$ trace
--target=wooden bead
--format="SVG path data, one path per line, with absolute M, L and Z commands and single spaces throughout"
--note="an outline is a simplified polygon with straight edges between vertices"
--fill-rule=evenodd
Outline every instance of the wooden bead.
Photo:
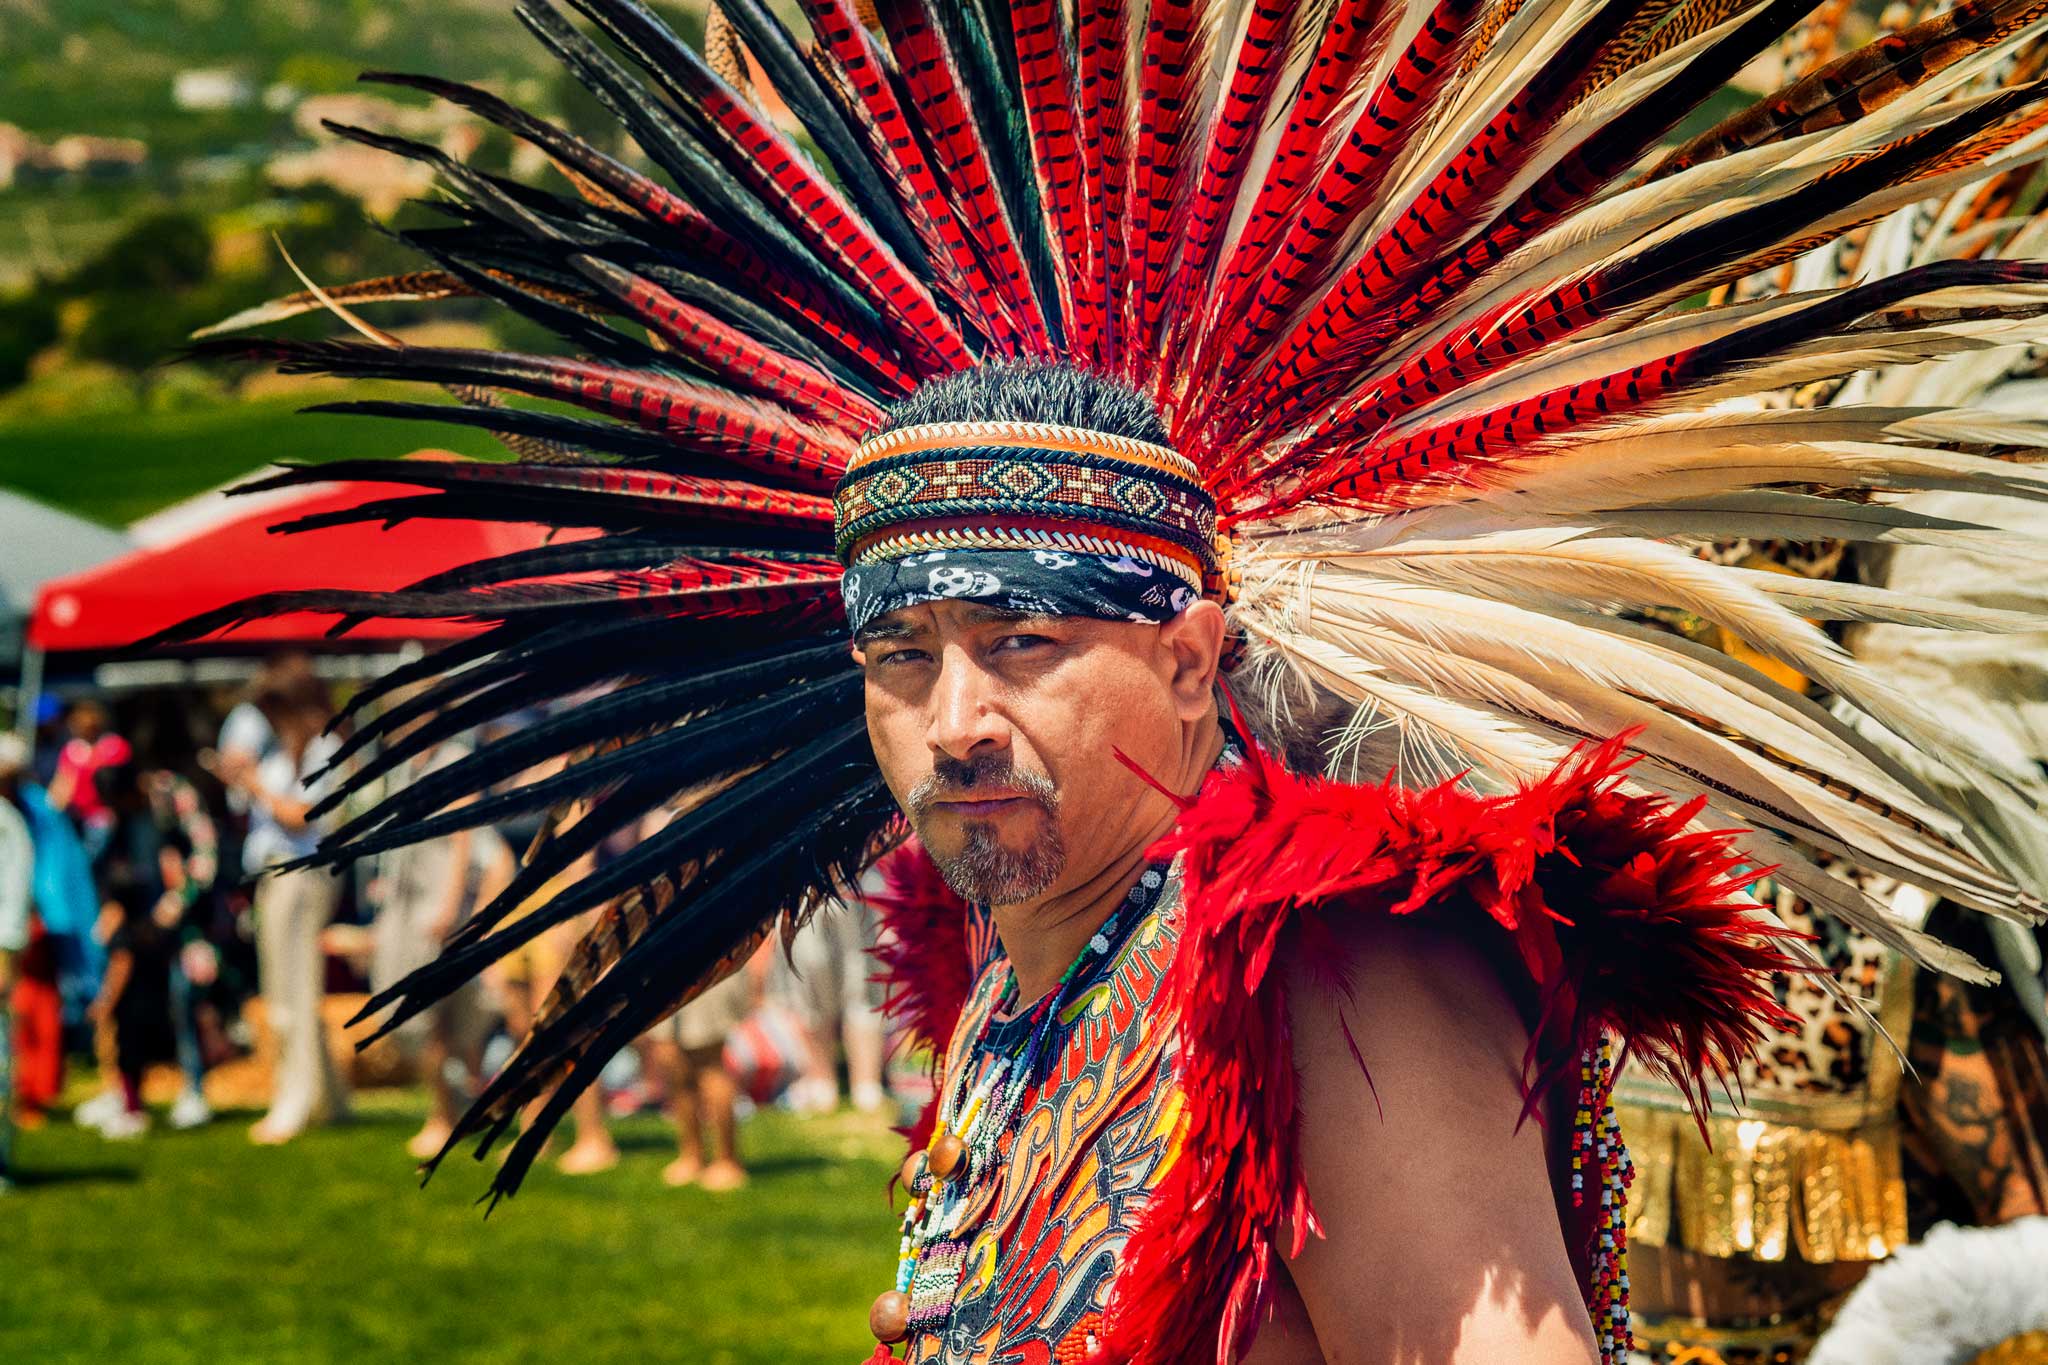
M 924 1153 L 920 1151 L 913 1151 L 906 1158 L 901 1168 L 900 1175 L 900 1182 L 906 1190 L 914 1190 L 917 1179 L 923 1169 Z
M 903 1340 L 908 1335 L 910 1302 L 907 1294 L 897 1290 L 890 1290 L 878 1296 L 871 1307 L 869 1321 L 871 1331 L 877 1340 L 885 1344 L 893 1344 Z
M 949 1180 L 963 1167 L 966 1150 L 964 1142 L 955 1134 L 948 1133 L 941 1136 L 930 1150 L 929 1163 L 932 1173 L 941 1180 Z

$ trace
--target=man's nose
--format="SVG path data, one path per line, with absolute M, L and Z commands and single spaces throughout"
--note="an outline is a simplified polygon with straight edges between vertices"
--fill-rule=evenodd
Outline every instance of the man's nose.
M 961 760 L 1001 747 L 1007 743 L 1008 726 L 992 703 L 992 678 L 961 648 L 946 648 L 941 652 L 939 673 L 931 696 L 928 744 L 932 750 Z

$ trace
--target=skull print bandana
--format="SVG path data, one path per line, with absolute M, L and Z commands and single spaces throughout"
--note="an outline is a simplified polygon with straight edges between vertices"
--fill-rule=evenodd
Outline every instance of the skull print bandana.
M 1174 574 L 1134 558 L 1075 553 L 1051 549 L 976 549 L 931 550 L 895 559 L 851 566 L 843 573 L 842 592 L 851 630 L 856 636 L 873 620 L 904 607 L 951 598 L 966 599 L 1011 611 L 1051 616 L 1081 616 L 1113 621 L 1156 623 L 1171 619 L 1198 597 L 1196 591 Z

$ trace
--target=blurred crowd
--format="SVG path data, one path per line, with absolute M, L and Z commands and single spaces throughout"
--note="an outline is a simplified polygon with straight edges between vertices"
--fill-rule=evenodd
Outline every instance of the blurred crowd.
M 453 831 L 336 872 L 303 865 L 328 820 L 346 819 L 353 807 L 325 808 L 349 729 L 308 656 L 272 658 L 223 715 L 199 698 L 181 699 L 182 716 L 131 742 L 102 698 L 79 696 L 58 712 L 37 744 L 0 734 L 0 1145 L 0 1185 L 14 1165 L 14 1133 L 42 1125 L 65 1092 L 66 1066 L 90 1058 L 101 1084 L 71 1115 L 112 1142 L 143 1139 L 158 1122 L 182 1130 L 215 1122 L 208 1074 L 231 1060 L 261 1076 L 268 1106 L 248 1132 L 257 1144 L 287 1144 L 312 1125 L 345 1120 L 350 1108 L 349 1054 L 335 1027 L 365 999 L 433 958 L 473 913 L 511 886 L 520 851 L 541 832 L 542 812 Z M 679 1154 L 662 1172 L 667 1183 L 730 1191 L 746 1182 L 737 1127 L 750 1108 L 775 1103 L 805 1114 L 889 1106 L 885 1034 L 869 958 L 877 921 L 856 887 L 819 911 L 787 947 L 771 938 L 746 965 L 625 1050 L 575 1106 L 559 1169 L 589 1175 L 617 1164 L 609 1119 L 655 1107 L 674 1116 Z M 391 1032 L 385 1060 L 428 1092 L 428 1117 L 406 1147 L 422 1161 L 442 1150 L 463 1107 L 525 1038 L 595 910 L 535 935 L 476 980 Z M 378 779 L 384 793 L 464 759 L 476 735 L 434 742 Z M 170 1103 L 145 1103 L 151 1069 L 176 1070 Z M 626 853 L 631 840 L 585 855 L 596 861 Z M 549 898 L 545 886 L 504 922 Z

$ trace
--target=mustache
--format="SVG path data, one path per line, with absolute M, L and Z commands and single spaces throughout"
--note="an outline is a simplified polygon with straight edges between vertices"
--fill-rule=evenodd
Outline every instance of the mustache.
M 1015 767 L 1013 756 L 1008 751 L 960 760 L 943 754 L 935 757 L 932 773 L 920 780 L 908 795 L 906 802 L 913 820 L 924 816 L 932 805 L 943 800 L 974 799 L 977 789 L 1012 791 L 1032 800 L 1050 813 L 1056 811 L 1059 793 L 1049 776 Z

